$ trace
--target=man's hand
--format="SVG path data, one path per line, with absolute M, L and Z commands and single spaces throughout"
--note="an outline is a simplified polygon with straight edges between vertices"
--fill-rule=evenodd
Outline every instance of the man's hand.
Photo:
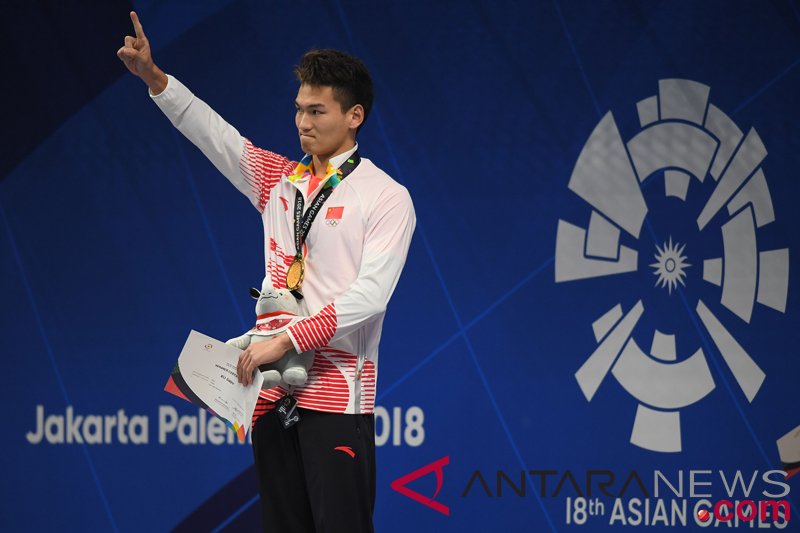
M 124 45 L 117 51 L 117 55 L 123 62 L 130 72 L 139 77 L 146 83 L 154 95 L 161 93 L 167 87 L 167 77 L 154 63 L 152 59 L 149 42 L 145 35 L 141 24 L 136 13 L 132 11 L 130 16 L 134 26 L 136 37 L 126 36 L 124 40 Z
M 263 342 L 253 343 L 241 353 L 238 361 L 237 370 L 238 381 L 248 387 L 252 382 L 254 373 L 260 365 L 271 363 L 276 361 L 294 347 L 288 334 L 284 333 Z

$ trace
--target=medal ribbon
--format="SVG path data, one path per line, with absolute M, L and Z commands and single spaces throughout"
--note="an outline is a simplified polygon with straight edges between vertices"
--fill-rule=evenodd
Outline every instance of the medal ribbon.
M 348 176 L 357 166 L 360 162 L 360 156 L 356 150 L 335 172 L 330 171 L 326 182 L 322 189 L 304 215 L 304 199 L 302 193 L 298 190 L 295 197 L 294 226 L 296 252 L 295 261 L 303 261 L 302 248 L 313 222 L 322 206 L 338 184 Z M 311 156 L 307 156 L 299 164 L 295 176 L 303 170 L 309 171 Z

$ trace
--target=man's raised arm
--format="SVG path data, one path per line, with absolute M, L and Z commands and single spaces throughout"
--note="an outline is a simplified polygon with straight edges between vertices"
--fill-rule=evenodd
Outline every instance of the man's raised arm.
M 246 195 L 259 211 L 263 211 L 270 199 L 270 191 L 280 180 L 282 174 L 292 174 L 296 163 L 283 156 L 255 147 L 232 126 L 175 78 L 167 75 L 156 66 L 152 58 L 150 45 L 136 13 L 130 12 L 136 36 L 126 36 L 122 47 L 116 53 L 130 71 L 146 83 L 154 101 L 177 129 L 199 148 L 216 167 L 241 192 Z

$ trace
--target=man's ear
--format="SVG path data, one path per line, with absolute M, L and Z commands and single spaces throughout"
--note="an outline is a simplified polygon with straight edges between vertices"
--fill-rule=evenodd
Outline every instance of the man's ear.
M 364 107 L 360 104 L 356 104 L 347 112 L 350 116 L 349 129 L 356 129 L 363 124 L 365 118 Z

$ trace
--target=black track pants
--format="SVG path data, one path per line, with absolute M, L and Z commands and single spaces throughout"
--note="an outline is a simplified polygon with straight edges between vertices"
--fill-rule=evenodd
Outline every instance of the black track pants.
M 373 415 L 358 415 L 327 413 L 298 408 L 302 420 L 288 429 L 283 428 L 275 411 L 262 415 L 255 424 L 252 435 L 255 462 L 258 473 L 264 531 L 286 533 L 356 533 L 373 531 L 372 519 L 376 489 L 374 423 Z

